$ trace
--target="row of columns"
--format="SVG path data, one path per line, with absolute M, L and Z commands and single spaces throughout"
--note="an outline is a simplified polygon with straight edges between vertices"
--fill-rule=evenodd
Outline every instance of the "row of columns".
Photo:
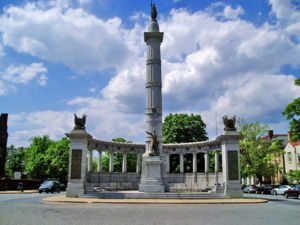
M 209 171 L 209 153 L 207 150 L 205 153 L 205 173 L 208 173 Z M 219 151 L 215 151 L 215 171 L 218 172 L 219 170 Z M 197 153 L 193 153 L 193 173 L 197 173 Z M 184 155 L 183 153 L 178 155 L 180 155 L 180 173 L 184 173 Z M 167 160 L 167 173 L 171 172 L 170 171 L 170 163 L 169 161 L 170 155 L 168 155 Z
M 114 152 L 110 152 L 109 171 L 109 173 L 113 173 L 114 171 Z M 127 173 L 127 153 L 123 153 L 122 168 L 122 173 Z M 88 170 L 90 173 L 93 169 L 93 151 L 91 150 L 89 150 L 89 159 Z M 136 173 L 138 174 L 140 173 L 141 163 L 141 154 L 137 154 L 137 160 Z M 102 151 L 97 151 L 99 152 L 98 167 L 98 172 L 102 172 Z

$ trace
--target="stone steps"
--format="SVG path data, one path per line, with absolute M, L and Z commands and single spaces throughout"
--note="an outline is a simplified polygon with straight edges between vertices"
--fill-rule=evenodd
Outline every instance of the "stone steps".
M 130 192 L 123 191 L 125 192 L 88 192 L 84 195 L 79 197 L 89 198 L 93 198 L 112 199 L 208 199 L 225 198 L 227 197 L 223 195 L 225 194 L 215 193 L 210 193 L 204 192 L 196 193 L 198 192 L 188 193 L 174 193 L 170 192 L 160 193 L 153 193 L 133 192 L 128 191 Z

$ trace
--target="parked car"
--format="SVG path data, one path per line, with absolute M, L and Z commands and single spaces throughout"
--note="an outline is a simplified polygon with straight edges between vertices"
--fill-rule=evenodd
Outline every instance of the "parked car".
M 46 193 L 51 192 L 51 193 L 55 192 L 55 191 L 59 193 L 60 191 L 60 182 L 58 181 L 45 181 L 40 185 L 39 189 L 39 193 L 46 192 Z
M 244 187 L 243 192 L 246 193 L 255 193 L 256 191 L 256 186 L 254 185 L 246 185 L 248 186 Z
M 263 186 L 260 186 L 256 187 L 256 194 L 271 194 L 272 188 L 271 186 L 267 185 Z
M 278 187 L 273 189 L 271 192 L 272 195 L 283 195 L 285 192 L 286 191 L 292 187 L 288 185 L 282 185 Z
M 284 194 L 286 198 L 292 197 L 296 197 L 300 199 L 300 184 L 299 184 L 294 187 L 288 190 L 286 190 Z

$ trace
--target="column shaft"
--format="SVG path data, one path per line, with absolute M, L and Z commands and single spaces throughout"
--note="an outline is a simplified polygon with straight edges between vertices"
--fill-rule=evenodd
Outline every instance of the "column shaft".
M 98 172 L 102 172 L 102 151 L 98 151 L 99 155 L 98 162 Z
M 218 184 L 218 178 L 219 164 L 219 151 L 215 151 L 215 175 L 216 179 L 215 183 Z
M 180 154 L 180 173 L 184 173 L 184 155 L 182 154 Z
M 141 154 L 137 154 L 137 158 L 136 173 L 139 174 L 140 174 L 141 162 Z
M 110 160 L 109 169 L 109 173 L 113 173 L 114 171 L 114 153 L 112 152 L 110 152 Z
M 197 173 L 197 153 L 193 153 L 193 173 Z
M 88 171 L 91 172 L 93 171 L 93 151 L 91 150 L 89 150 L 89 158 Z
M 209 153 L 207 150 L 205 153 L 205 173 L 208 173 L 209 171 Z
M 122 168 L 122 173 L 126 173 L 127 171 L 127 153 L 123 153 L 123 157 Z

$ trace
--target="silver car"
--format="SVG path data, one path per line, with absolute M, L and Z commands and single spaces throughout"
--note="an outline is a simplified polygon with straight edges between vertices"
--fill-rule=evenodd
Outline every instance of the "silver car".
M 282 195 L 286 192 L 285 191 L 290 189 L 292 187 L 288 185 L 282 185 L 277 188 L 272 189 L 271 194 L 274 195 Z

